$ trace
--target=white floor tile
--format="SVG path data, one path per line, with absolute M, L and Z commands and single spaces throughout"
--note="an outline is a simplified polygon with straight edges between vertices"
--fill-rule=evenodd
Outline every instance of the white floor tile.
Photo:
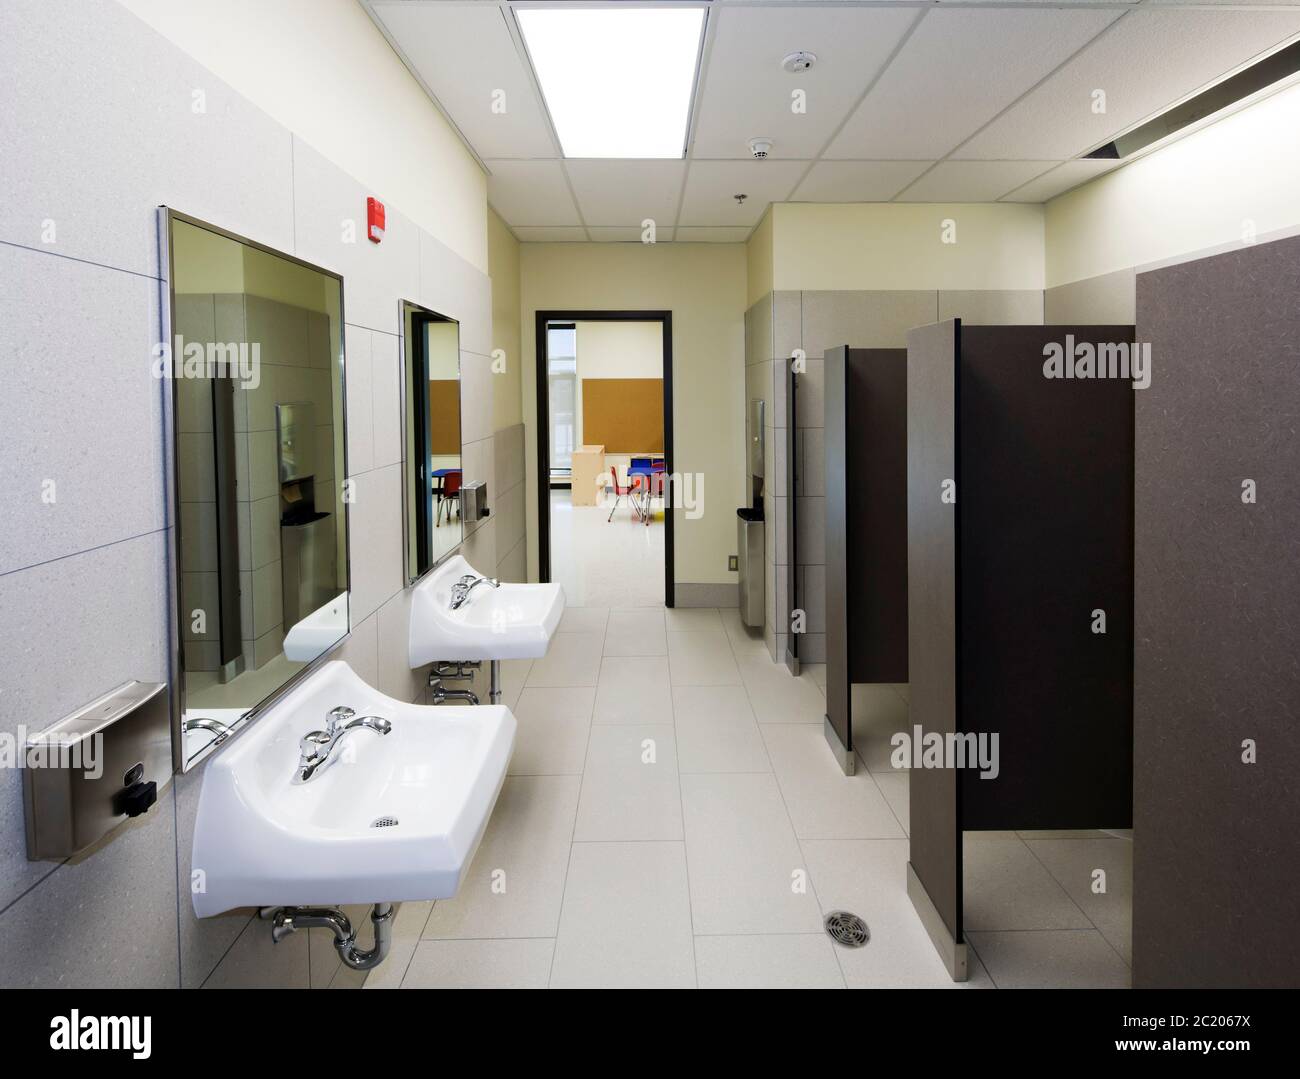
M 609 508 L 572 506 L 569 491 L 551 491 L 551 579 L 561 584 L 570 607 L 662 607 L 665 596 L 664 524 L 662 511 L 648 527 L 632 520 L 626 499 L 608 522 Z
M 547 987 L 555 942 L 548 938 L 535 939 L 461 940 L 424 940 L 420 942 L 407 969 L 401 988 L 412 989 L 456 988 L 461 989 L 543 989 Z
M 604 607 L 584 607 L 567 605 L 557 632 L 582 633 L 605 633 L 607 629 L 609 609 Z
M 975 837 L 968 832 L 963 847 L 964 890 L 963 923 L 967 931 L 1030 930 L 1092 928 L 1092 924 L 1077 905 L 1018 837 L 1002 838 Z
M 534 661 L 525 681 L 525 687 L 568 687 L 595 686 L 600 668 L 603 634 L 590 632 L 564 633 L 557 632 L 552 638 L 546 655 Z
M 710 935 L 764 933 L 815 932 L 822 927 L 815 897 L 807 886 L 803 859 L 773 775 L 683 775 L 681 779 L 693 917 L 696 933 Z
M 872 776 L 905 833 L 910 834 L 910 806 L 909 775 L 908 771 L 872 773 Z
M 667 629 L 671 631 L 716 630 L 723 628 L 722 619 L 717 608 L 695 608 L 678 607 L 665 610 Z
M 684 773 L 771 772 L 771 765 L 745 690 L 739 686 L 695 687 L 685 686 L 673 688 L 673 713 L 675 717 L 679 770 Z
M 820 728 L 824 721 L 826 710 L 825 698 L 821 690 L 811 678 L 806 676 L 792 676 L 784 666 L 759 657 L 744 657 L 739 664 L 739 671 L 759 723 L 802 723 L 815 724 Z
M 721 628 L 683 631 L 670 630 L 668 634 L 668 653 L 673 686 L 740 685 L 740 678 L 733 652 L 726 633 Z
M 835 952 L 850 988 L 984 988 L 990 984 L 977 958 L 969 962 L 969 980 L 954 984 L 906 894 L 906 870 L 909 843 L 905 840 L 871 840 L 867 841 L 806 841 L 802 843 L 812 881 L 823 913 L 844 909 L 863 918 L 872 937 L 864 947 L 855 950 L 836 945 Z
M 741 620 L 738 608 L 719 609 L 721 621 L 734 651 L 738 658 L 743 656 L 766 657 L 770 661 L 770 655 L 761 626 L 756 629 L 745 626 Z
M 522 660 L 505 660 L 501 662 L 500 673 L 503 705 L 513 709 L 518 700 L 533 662 L 530 658 Z M 486 701 L 486 694 L 481 699 Z
M 507 777 L 483 839 L 454 899 L 437 901 L 423 932 L 426 938 L 552 937 L 557 927 L 581 780 L 577 776 Z
M 761 729 L 796 835 L 801 839 L 857 839 L 902 838 L 905 834 L 870 773 L 861 770 L 847 777 L 835 762 L 821 729 L 808 724 L 768 724 Z
M 644 609 L 618 610 L 611 611 L 606 631 L 604 653 L 605 657 L 622 656 L 667 656 L 667 646 L 663 609 Z
M 531 688 L 523 690 L 513 711 L 518 724 L 514 751 L 508 768 L 511 775 L 582 775 L 596 690 L 590 687 L 571 688 Z
M 574 842 L 655 840 L 678 841 L 682 839 L 682 814 L 673 726 L 664 724 L 592 726 L 574 834 Z
M 601 662 L 593 719 L 595 724 L 625 724 L 670 723 L 673 717 L 668 658 L 661 656 L 607 656 Z
M 1130 970 L 1096 929 L 1074 930 L 991 932 L 968 931 L 967 937 L 972 949 L 977 952 L 994 983 L 1001 988 L 1129 988 L 1131 980 Z
M 680 842 L 645 842 L 637 843 L 574 843 L 550 984 L 556 988 L 694 988 L 695 982 L 692 931 L 684 847 Z
M 1127 964 L 1132 962 L 1132 843 L 1123 839 L 1104 837 L 1031 840 L 1026 843 L 1032 853 L 1048 870 Z M 1101 880 L 1096 874 L 1098 870 L 1104 871 L 1104 892 L 1095 891 Z
M 845 983 L 834 953 L 834 944 L 823 934 L 787 934 L 781 935 L 713 936 L 697 937 L 695 943 L 699 988 L 706 989 L 807 989 L 844 988 Z

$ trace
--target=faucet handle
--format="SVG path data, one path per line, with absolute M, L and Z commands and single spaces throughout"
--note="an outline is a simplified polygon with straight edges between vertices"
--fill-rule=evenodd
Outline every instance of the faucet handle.
M 319 756 L 324 748 L 328 747 L 331 741 L 331 735 L 324 731 L 310 731 L 299 740 L 300 752 L 305 761 L 314 759 Z
M 345 706 L 339 706 L 330 710 L 327 716 L 327 732 L 331 734 L 351 720 L 355 715 L 355 710 Z

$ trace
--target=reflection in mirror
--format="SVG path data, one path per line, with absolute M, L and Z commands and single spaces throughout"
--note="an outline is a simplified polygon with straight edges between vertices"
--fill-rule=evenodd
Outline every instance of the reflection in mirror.
M 460 504 L 462 474 L 461 439 L 459 328 L 455 321 L 408 302 L 402 302 L 404 372 L 403 407 L 405 450 L 404 458 L 405 568 L 408 583 L 416 580 L 450 553 L 461 541 L 463 535 Z
M 340 478 L 344 476 L 342 290 L 340 278 L 167 211 L 172 319 L 171 363 L 177 515 L 179 762 L 186 770 L 228 738 L 252 713 L 348 633 L 347 521 Z

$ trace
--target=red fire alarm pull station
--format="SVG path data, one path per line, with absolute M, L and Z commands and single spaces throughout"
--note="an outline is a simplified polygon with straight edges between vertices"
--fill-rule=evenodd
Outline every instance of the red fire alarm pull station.
M 367 233 L 370 241 L 378 244 L 384 237 L 386 216 L 384 204 L 372 196 L 367 198 L 368 223 Z

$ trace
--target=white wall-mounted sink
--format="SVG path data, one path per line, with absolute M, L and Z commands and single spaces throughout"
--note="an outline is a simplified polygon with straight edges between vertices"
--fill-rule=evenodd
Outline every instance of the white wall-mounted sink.
M 410 611 L 409 659 L 412 670 L 437 661 L 537 658 L 544 655 L 564 613 L 564 594 L 559 584 L 501 584 L 498 589 L 483 584 L 474 589 L 465 604 L 456 610 L 449 609 L 453 587 L 464 574 L 479 575 L 462 556 L 456 555 L 431 572 L 413 591 Z
M 298 662 L 309 662 L 320 656 L 344 637 L 348 631 L 348 592 L 343 592 L 326 604 L 292 626 L 284 636 L 283 649 L 286 658 Z
M 327 662 L 260 717 L 206 766 L 193 840 L 193 907 L 200 918 L 238 907 L 364 904 L 452 897 L 473 856 L 498 796 L 513 746 L 517 721 L 504 706 L 428 707 L 397 702 L 368 686 L 342 661 Z M 297 780 L 300 737 L 324 727 L 328 710 L 341 704 L 354 709 L 357 716 L 378 715 L 392 722 L 387 736 L 360 728 L 344 735 L 328 761 L 307 783 Z

